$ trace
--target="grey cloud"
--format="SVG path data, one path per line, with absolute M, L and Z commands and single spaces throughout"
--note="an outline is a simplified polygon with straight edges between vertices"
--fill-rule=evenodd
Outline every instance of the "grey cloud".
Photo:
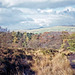
M 75 5 L 75 0 L 59 0 L 61 1 L 57 0 L 48 0 L 42 1 L 44 0 L 39 1 L 41 0 L 37 1 L 32 0 L 34 1 L 30 1 L 22 0 L 21 3 L 17 1 L 15 1 L 16 3 L 12 3 L 10 2 L 14 2 L 14 1 L 10 1 L 9 4 L 9 5 L 3 5 L 7 7 L 9 6 L 10 7 L 19 7 L 26 8 L 30 8 L 34 9 L 39 8 L 43 9 L 48 8 L 53 8 L 64 7 L 68 6 Z M 2 7 L 3 1 L 2 0 L 1 1 L 2 4 L 1 5 Z M 11 3 L 13 5 L 10 5 Z M 22 3 L 22 1 L 23 1 L 23 2 Z
M 6 25 L 6 24 L 10 25 L 11 23 L 14 24 L 19 22 L 20 21 L 24 20 L 24 17 L 22 17 L 22 12 L 18 10 L 9 9 L 3 8 L 1 8 L 0 11 L 0 25 Z
M 28 3 L 26 6 L 26 3 L 21 4 L 19 5 L 13 6 L 9 8 L 0 8 L 0 25 L 2 26 L 6 26 L 10 29 L 14 30 L 15 29 L 26 29 L 26 28 L 28 29 L 33 28 L 37 28 L 41 26 L 45 27 L 50 26 L 63 25 L 67 24 L 65 25 L 74 25 L 75 23 L 75 11 L 69 11 L 68 9 L 66 10 L 59 10 L 61 12 L 57 13 L 58 10 L 55 10 L 53 8 L 51 13 L 46 12 L 40 13 L 40 11 L 43 10 L 47 11 L 47 9 L 42 9 L 45 8 L 50 8 L 48 7 L 52 8 L 50 7 L 55 8 L 59 7 L 57 6 L 61 6 L 61 7 L 73 4 L 75 3 L 69 1 L 69 3 L 68 3 L 65 1 L 66 2 L 64 6 L 63 2 L 61 5 L 60 3 L 62 2 L 58 2 L 58 4 L 54 3 L 53 4 L 53 5 L 47 2 L 46 1 L 46 5 L 45 2 L 35 3 L 31 4 L 33 3 Z M 31 8 L 35 7 L 33 8 L 39 8 L 40 10 L 39 12 L 37 9 L 29 9 Z M 72 10 L 74 10 L 73 8 Z M 29 5 L 30 4 L 32 5 Z
M 75 5 L 75 1 L 65 1 L 61 2 L 54 2 L 56 3 L 48 2 L 39 2 L 41 3 L 37 2 L 38 3 L 32 2 L 27 2 L 29 3 L 25 2 L 27 3 L 23 3 L 16 5 L 10 7 L 16 7 L 29 8 L 34 9 L 41 8 L 39 9 L 51 8 L 55 8 L 64 7 L 68 6 Z

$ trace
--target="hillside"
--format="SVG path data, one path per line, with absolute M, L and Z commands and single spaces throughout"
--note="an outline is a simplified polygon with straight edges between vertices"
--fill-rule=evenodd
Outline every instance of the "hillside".
M 0 35 L 0 75 L 75 75 L 75 34 L 73 31 L 71 34 L 67 32 L 63 31 L 64 32 L 46 32 L 39 34 L 28 33 L 24 32 L 25 33 L 15 32 L 1 32 Z
M 40 33 L 53 31 L 66 31 L 71 32 L 75 32 L 75 27 L 73 26 L 55 26 L 55 27 L 43 28 L 30 30 L 17 30 L 15 31 L 25 32 L 36 33 Z

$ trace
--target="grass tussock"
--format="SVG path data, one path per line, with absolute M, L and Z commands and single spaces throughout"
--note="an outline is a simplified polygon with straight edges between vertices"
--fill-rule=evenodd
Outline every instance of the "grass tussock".
M 52 65 L 53 63 L 52 68 L 53 75 L 73 75 L 73 72 L 70 65 L 69 61 L 66 56 L 61 55 L 63 54 L 60 54 L 56 55 L 56 56 L 52 61 Z
M 35 60 L 34 64 L 35 65 L 31 68 L 37 72 L 37 75 L 73 75 L 73 72 L 71 68 L 70 63 L 66 56 L 65 55 L 63 56 L 62 54 L 58 53 L 54 58 L 53 56 L 53 60 L 50 60 L 50 56 L 49 55 L 45 55 L 44 57 L 44 55 L 40 56 L 36 56 L 40 59 Z

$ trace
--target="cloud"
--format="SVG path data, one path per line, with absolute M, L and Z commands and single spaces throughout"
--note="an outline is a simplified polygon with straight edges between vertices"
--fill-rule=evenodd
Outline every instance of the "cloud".
M 46 8 L 55 8 L 68 6 L 75 5 L 75 0 L 0 0 L 1 6 L 10 7 L 18 7 L 29 8 L 33 8 L 34 9 L 39 8 L 43 9 Z
M 22 13 L 21 11 L 12 9 L 0 8 L 0 25 L 8 25 L 18 23 L 20 21 L 24 20 L 24 16 L 23 18 Z
M 73 0 L 72 1 L 68 0 L 18 0 L 20 1 L 16 0 L 0 0 L 1 4 L 0 2 L 1 9 L 0 7 L 0 25 L 3 26 L 9 27 L 7 28 L 12 30 L 17 29 L 27 29 L 38 28 L 42 26 L 43 27 L 53 26 L 60 25 L 75 25 L 75 8 L 71 6 L 75 4 L 75 1 Z
M 51 9 L 45 9 L 47 10 L 43 9 L 45 10 L 37 9 L 38 12 L 43 13 L 52 13 L 54 11 Z
M 67 7 L 63 10 L 67 11 L 65 10 L 71 11 L 75 11 L 75 8 L 69 7 Z
M 43 2 L 47 0 L 0 0 L 0 1 L 4 7 L 5 6 L 8 7 L 16 5 L 23 3 L 27 3 L 30 2 L 28 3 L 32 2 L 32 3 L 36 2 L 34 3 L 39 2 Z

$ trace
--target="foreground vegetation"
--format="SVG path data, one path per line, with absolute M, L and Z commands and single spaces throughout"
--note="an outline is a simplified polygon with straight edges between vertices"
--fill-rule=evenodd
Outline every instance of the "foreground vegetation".
M 66 56 L 61 53 L 58 52 L 51 49 L 47 50 L 46 49 L 44 50 L 45 49 L 37 50 L 33 50 L 17 49 L 12 49 L 0 48 L 1 53 L 0 54 L 0 75 L 25 75 L 23 74 L 32 75 L 73 75 L 73 71 L 70 65 L 70 63 Z
M 70 56 L 71 55 L 75 53 L 75 33 L 70 33 L 66 32 L 62 31 L 64 32 L 46 32 L 42 34 L 37 34 L 29 33 L 23 32 L 25 33 L 15 32 L 6 32 L 8 33 L 2 32 L 0 34 L 0 75 L 74 75 L 75 73 L 75 68 L 74 70 L 71 66 L 69 58 Z M 74 59 L 72 62 L 74 63 Z

